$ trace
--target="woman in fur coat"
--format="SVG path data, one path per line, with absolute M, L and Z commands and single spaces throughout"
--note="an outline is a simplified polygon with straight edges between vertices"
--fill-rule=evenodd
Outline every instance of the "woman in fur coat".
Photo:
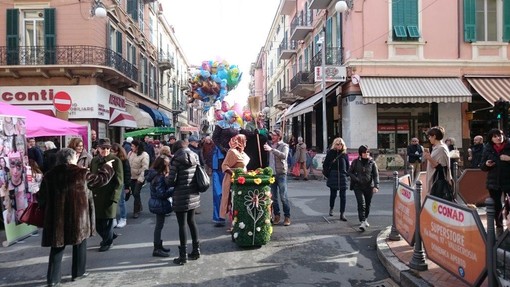
M 42 247 L 51 247 L 47 275 L 47 285 L 52 286 L 57 285 L 61 279 L 61 264 L 64 251 L 66 245 L 73 245 L 72 272 L 72 281 L 87 276 L 86 269 L 86 252 L 87 248 L 86 239 L 94 234 L 95 228 L 95 215 L 92 194 L 88 187 L 99 187 L 107 184 L 114 174 L 111 162 L 107 162 L 96 174 L 92 174 L 83 168 L 76 165 L 78 158 L 77 154 L 73 149 L 65 148 L 56 153 L 56 166 L 49 170 L 44 176 L 38 194 L 38 200 L 40 207 L 45 209 L 44 225 L 42 235 Z

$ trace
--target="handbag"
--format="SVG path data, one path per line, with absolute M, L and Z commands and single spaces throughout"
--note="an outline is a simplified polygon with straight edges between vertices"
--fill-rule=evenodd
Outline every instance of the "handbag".
M 27 224 L 32 225 L 39 227 L 43 227 L 44 225 L 44 209 L 39 207 L 39 206 L 38 202 L 34 201 L 32 202 L 31 202 L 23 212 L 20 218 L 20 221 Z
M 453 187 L 450 184 L 446 178 L 446 174 L 445 169 L 446 167 L 439 166 L 434 173 L 433 180 L 434 178 L 433 184 L 432 182 L 431 190 L 430 194 L 437 197 L 450 201 L 454 201 L 453 191 Z
M 208 189 L 210 185 L 210 179 L 205 170 L 203 166 L 199 165 L 197 165 L 194 177 L 195 183 L 196 181 L 198 191 L 202 193 L 208 190 Z

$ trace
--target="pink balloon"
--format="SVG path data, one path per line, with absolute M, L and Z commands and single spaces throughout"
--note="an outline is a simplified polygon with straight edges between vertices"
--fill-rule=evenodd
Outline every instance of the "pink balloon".
M 243 113 L 243 111 L 242 106 L 238 103 L 233 103 L 235 104 L 231 107 L 232 108 L 230 109 L 235 111 L 237 115 L 242 115 Z

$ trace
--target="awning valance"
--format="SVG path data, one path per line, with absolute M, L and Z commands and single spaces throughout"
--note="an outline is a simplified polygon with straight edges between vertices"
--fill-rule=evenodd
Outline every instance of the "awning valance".
M 160 111 L 156 109 L 154 109 L 146 105 L 139 103 L 139 108 L 146 112 L 150 115 L 153 120 L 155 126 L 170 126 L 170 121 L 167 115 Z
M 133 106 L 127 105 L 126 104 L 126 108 L 127 112 L 131 114 L 135 119 L 138 128 L 145 128 L 154 127 L 154 123 L 150 115 L 142 110 Z
M 293 104 L 284 110 L 284 111 L 281 115 L 276 122 L 276 124 L 281 123 L 279 122 L 285 118 L 288 118 L 288 115 L 293 109 L 297 104 L 298 103 L 293 103 Z
M 318 93 L 293 107 L 293 108 L 285 117 L 289 118 L 295 117 L 309 112 L 312 112 L 314 107 L 322 98 L 322 91 L 319 91 Z M 326 96 L 338 87 L 339 83 L 336 83 L 326 89 Z
M 114 126 L 132 128 L 138 128 L 135 118 L 130 114 L 124 111 L 118 110 L 120 109 L 110 108 L 110 117 L 109 126 Z
M 471 102 L 471 94 L 460 78 L 449 78 L 445 77 L 439 78 L 413 77 L 361 77 L 360 86 L 363 96 L 363 103 L 367 104 L 398 103 L 454 103 Z
M 510 101 L 510 77 L 469 77 L 465 76 L 470 85 L 488 102 L 492 105 L 500 99 L 507 101 Z
M 141 137 L 147 135 L 161 135 L 175 133 L 175 128 L 167 127 L 152 127 L 145 129 L 137 130 L 125 133 L 124 136 L 127 137 Z

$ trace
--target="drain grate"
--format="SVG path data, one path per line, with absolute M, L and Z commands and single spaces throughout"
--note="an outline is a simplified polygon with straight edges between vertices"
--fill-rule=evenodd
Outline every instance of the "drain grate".
M 390 278 L 388 278 L 383 280 L 371 283 L 368 284 L 367 287 L 399 287 L 399 285 L 394 281 Z

